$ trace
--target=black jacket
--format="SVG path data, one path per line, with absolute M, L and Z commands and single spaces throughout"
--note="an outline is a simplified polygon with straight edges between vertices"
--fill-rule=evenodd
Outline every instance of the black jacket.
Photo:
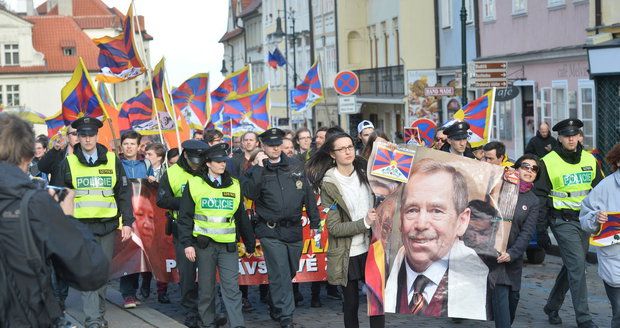
M 117 156 L 116 161 L 116 168 L 117 182 L 113 189 L 116 202 L 119 211 L 117 216 L 109 219 L 99 220 L 94 220 L 91 222 L 86 221 L 94 234 L 100 236 L 106 235 L 114 231 L 118 228 L 118 217 L 122 215 L 122 225 L 131 227 L 134 221 L 134 217 L 132 203 L 132 190 L 121 161 Z M 60 169 L 60 175 L 64 178 L 60 185 L 66 187 L 74 189 L 71 172 L 68 162 L 65 157 Z M 92 166 L 96 166 L 107 163 L 107 159 L 106 155 L 108 151 L 106 147 L 97 143 L 97 160 Z M 87 166 L 91 166 L 86 160 L 79 144 L 74 145 L 74 153 L 77 157 L 80 163 Z
M 254 165 L 246 174 L 242 184 L 243 193 L 246 197 L 255 201 L 256 212 L 258 219 L 255 229 L 256 234 L 258 238 L 268 237 L 275 238 L 287 242 L 293 242 L 302 240 L 302 225 L 301 218 L 304 205 L 310 221 L 310 227 L 314 229 L 318 228 L 320 220 L 317 205 L 316 197 L 304 171 L 303 163 L 293 158 L 289 158 L 282 153 L 280 162 L 273 164 L 267 159 L 264 160 L 264 166 Z M 276 227 L 272 229 L 267 226 L 267 222 L 276 222 Z
M 543 161 L 541 159 L 540 164 L 541 165 L 535 185 L 534 193 L 539 197 L 540 205 L 541 203 L 537 231 L 545 231 L 549 224 L 549 219 L 560 214 L 559 212 L 554 210 L 551 197 L 549 197 L 552 186 L 546 167 Z M 561 145 L 554 149 L 563 160 L 570 164 L 575 164 L 580 162 L 583 148 L 580 144 L 575 152 L 567 152 Z M 604 178 L 601 168 L 597 162 L 595 177 L 591 184 L 593 188 Z M 570 216 L 569 219 L 578 220 L 579 211 L 564 211 L 560 216 Z M 594 155 L 586 154 L 590 156 Z
M 489 282 L 492 286 L 499 284 L 511 286 L 511 290 L 516 291 L 520 291 L 523 262 L 523 255 L 526 250 L 536 228 L 539 212 L 539 200 L 531 190 L 527 192 L 519 194 L 512 222 L 507 247 L 507 253 L 509 253 L 511 258 L 510 262 L 498 264 L 497 262 L 490 268 L 489 277 Z
M 246 162 L 245 158 L 245 154 L 243 152 L 241 153 L 234 153 L 233 155 L 227 162 L 226 170 L 234 177 L 240 180 L 242 176 L 245 172 L 244 167 L 244 163 Z
M 195 204 L 192 197 L 190 188 L 188 183 L 184 189 L 180 204 L 180 209 L 178 221 L 178 229 L 179 241 L 184 248 L 196 245 L 196 239 L 192 235 L 194 226 Z M 242 237 L 248 253 L 253 253 L 255 249 L 255 238 L 251 222 L 245 210 L 243 199 L 243 192 L 237 196 L 241 198 L 240 204 L 234 215 L 237 233 L 237 238 Z M 233 177 L 226 171 L 221 177 L 221 185 L 219 188 L 226 188 L 233 184 Z M 217 188 L 212 182 L 206 172 L 201 174 L 201 178 L 213 188 Z
M 558 141 L 549 134 L 546 138 L 543 138 L 538 131 L 535 136 L 531 138 L 526 147 L 524 152 L 527 154 L 533 154 L 541 158 L 548 154 L 552 150 L 558 148 Z
M 63 184 L 63 178 L 60 173 L 61 165 L 67 154 L 65 148 L 59 150 L 52 148 L 41 158 L 37 164 L 39 171 L 50 174 L 50 178 L 49 183 L 51 185 L 59 186 Z
M 75 288 L 81 290 L 95 290 L 107 283 L 108 278 L 109 264 L 102 250 L 87 227 L 70 216 L 65 216 L 60 207 L 44 190 L 36 192 L 29 202 L 29 216 L 34 242 L 44 261 L 43 272 L 36 272 L 27 264 L 22 235 L 19 212 L 20 200 L 26 191 L 36 188 L 18 167 L 0 161 L 0 250 L 6 257 L 10 270 L 15 273 L 15 289 L 19 290 L 23 298 L 27 300 L 36 316 L 37 327 L 51 327 L 51 320 L 63 315 L 53 295 L 50 279 L 50 272 L 52 264 L 58 277 Z M 11 302 L 10 306 L 1 310 L 10 314 L 12 327 L 29 327 L 22 312 L 18 308 L 16 302 Z M 38 280 L 43 282 L 40 286 Z
M 468 158 L 475 159 L 475 157 L 471 149 L 472 148 L 467 147 L 464 152 L 463 155 L 463 156 Z M 442 151 L 446 152 L 451 153 L 450 148 L 451 147 L 449 143 L 446 142 L 440 149 Z

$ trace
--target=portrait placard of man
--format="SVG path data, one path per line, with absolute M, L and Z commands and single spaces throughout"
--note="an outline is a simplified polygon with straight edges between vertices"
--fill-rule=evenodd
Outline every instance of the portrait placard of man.
M 423 159 L 413 165 L 411 174 L 407 183 L 403 186 L 399 211 L 402 247 L 398 251 L 391 267 L 385 289 L 384 302 L 385 312 L 407 313 L 437 317 L 444 316 L 486 320 L 486 285 L 488 269 L 473 249 L 465 245 L 462 238 L 469 225 L 471 214 L 468 204 L 469 200 L 467 182 L 464 176 L 453 167 L 432 159 Z

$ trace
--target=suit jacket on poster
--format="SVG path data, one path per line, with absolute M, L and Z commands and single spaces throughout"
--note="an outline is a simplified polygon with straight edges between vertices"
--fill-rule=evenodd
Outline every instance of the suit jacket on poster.
M 447 280 L 445 284 L 447 288 L 447 301 L 441 300 L 442 304 L 447 305 L 447 309 L 434 309 L 433 303 L 441 301 L 434 296 L 424 313 L 429 312 L 431 316 L 441 316 L 443 311 L 447 311 L 447 316 L 480 320 L 487 320 L 486 309 L 486 293 L 488 269 L 472 248 L 466 246 L 459 239 L 451 248 L 448 260 Z M 396 312 L 399 290 L 403 286 L 399 286 L 399 272 L 405 263 L 405 250 L 402 246 L 398 252 L 390 270 L 386 285 L 384 296 L 384 306 L 386 314 Z M 435 294 L 442 291 L 442 285 L 445 279 L 443 279 Z

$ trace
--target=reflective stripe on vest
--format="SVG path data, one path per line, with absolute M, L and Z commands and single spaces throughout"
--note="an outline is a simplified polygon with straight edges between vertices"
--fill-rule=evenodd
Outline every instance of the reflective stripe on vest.
M 182 197 L 182 194 L 187 183 L 189 179 L 193 177 L 193 175 L 189 173 L 182 168 L 176 163 L 167 170 L 168 181 L 171 189 L 173 193 L 174 197 L 178 198 Z M 175 220 L 178 218 L 178 211 L 174 210 L 176 211 L 172 211 L 172 215 Z
M 190 192 L 195 205 L 195 211 L 193 236 L 203 235 L 209 237 L 216 242 L 223 243 L 230 243 L 236 241 L 236 229 L 235 222 L 232 218 L 240 205 L 241 199 L 241 194 L 240 185 L 237 179 L 232 178 L 233 183 L 229 186 L 225 188 L 216 188 L 211 186 L 200 177 L 192 177 L 188 182 Z
M 552 189 L 549 195 L 552 199 L 553 207 L 558 210 L 567 209 L 576 211 L 580 210 L 581 204 L 583 200 L 592 188 L 591 184 L 596 175 L 597 162 L 595 158 L 590 154 L 584 151 L 581 154 L 580 162 L 576 164 L 572 164 L 565 162 L 554 150 L 543 158 L 552 185 Z
M 74 202 L 75 204 L 74 217 L 78 219 L 96 219 L 113 218 L 118 215 L 118 211 L 113 189 L 117 182 L 116 161 L 116 157 L 112 152 L 106 153 L 107 163 L 92 167 L 81 164 L 75 154 L 66 157 L 70 168 L 72 179 L 72 184 L 76 193 Z

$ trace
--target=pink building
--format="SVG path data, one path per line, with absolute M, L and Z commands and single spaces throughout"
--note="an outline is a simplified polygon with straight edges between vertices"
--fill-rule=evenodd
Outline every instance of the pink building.
M 594 88 L 593 80 L 589 80 L 587 54 L 584 46 L 587 36 L 586 29 L 589 23 L 589 8 L 590 4 L 588 0 L 478 0 L 480 11 L 480 56 L 474 61 L 507 61 L 507 77 L 510 83 L 519 88 L 520 92 L 516 98 L 503 102 L 496 102 L 492 138 L 504 142 L 510 157 L 514 159 L 522 155 L 526 144 L 535 133 L 539 124 L 544 121 L 552 126 L 560 120 L 571 117 L 577 117 L 584 121 L 585 147 L 592 148 L 596 147 L 595 129 L 596 131 Z

